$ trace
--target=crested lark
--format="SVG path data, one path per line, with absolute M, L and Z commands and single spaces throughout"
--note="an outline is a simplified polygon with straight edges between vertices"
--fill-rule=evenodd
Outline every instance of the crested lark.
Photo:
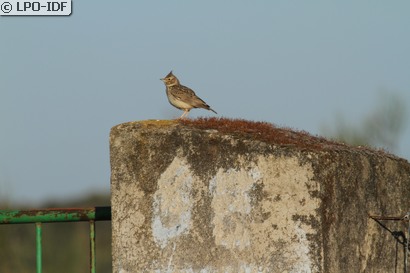
M 178 79 L 173 75 L 171 71 L 166 77 L 161 79 L 165 83 L 166 87 L 166 93 L 170 104 L 179 109 L 185 112 L 178 118 L 180 119 L 186 117 L 192 108 L 201 108 L 209 110 L 217 114 L 213 109 L 201 99 L 197 96 L 193 90 L 185 86 L 181 85 Z

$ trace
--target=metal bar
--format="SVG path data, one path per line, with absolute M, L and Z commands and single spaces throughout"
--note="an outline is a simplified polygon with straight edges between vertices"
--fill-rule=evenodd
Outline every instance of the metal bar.
M 389 220 L 398 221 L 402 220 L 404 221 L 408 220 L 407 217 L 407 215 L 403 216 L 381 216 L 373 215 L 369 215 L 369 217 L 375 220 Z
M 90 225 L 90 273 L 96 273 L 96 247 L 95 243 L 96 233 L 95 221 L 111 221 L 111 207 L 94 207 L 92 208 L 60 208 L 62 209 L 55 208 L 38 210 L 40 209 L 26 210 L 0 210 L 0 224 L 12 224 L 35 223 L 36 227 L 36 273 L 42 273 L 42 223 L 59 222 L 70 222 L 89 221 Z
M 42 223 L 40 222 L 38 222 L 34 225 L 36 225 L 36 271 L 37 273 L 41 273 L 42 271 Z
M 407 232 L 407 236 L 402 232 L 403 241 L 402 243 L 404 246 L 404 273 L 408 273 L 408 259 L 410 242 L 410 213 L 409 211 L 406 215 L 402 216 L 384 216 L 368 215 L 370 219 L 371 218 L 377 222 L 384 228 L 394 235 L 397 241 L 398 242 L 399 242 L 399 238 L 398 233 L 394 233 L 390 231 L 387 227 L 382 224 L 381 224 L 380 220 L 405 221 L 403 222 L 407 221 L 408 223 Z
M 96 233 L 95 226 L 95 222 L 94 220 L 90 220 L 90 261 L 90 272 L 92 273 L 96 273 L 96 248 L 95 241 Z
M 111 207 L 95 207 L 91 208 L 72 208 L 58 209 L 58 208 L 38 210 L 39 209 L 29 210 L 0 210 L 0 224 L 9 224 L 30 223 L 43 222 L 41 223 L 54 222 L 69 222 L 88 221 L 93 220 L 98 221 L 111 220 Z
M 408 271 L 408 254 L 409 248 L 410 232 L 410 220 L 408 223 L 408 229 L 405 248 L 405 268 L 404 272 L 407 273 Z M 410 216 L 410 212 L 408 212 L 406 216 L 408 220 Z

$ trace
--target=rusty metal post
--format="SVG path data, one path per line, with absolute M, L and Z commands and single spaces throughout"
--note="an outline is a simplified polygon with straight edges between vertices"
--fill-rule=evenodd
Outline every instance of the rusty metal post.
M 408 225 L 407 236 L 405 246 L 405 273 L 408 273 L 408 254 L 409 248 L 410 230 L 410 213 L 409 211 L 403 219 L 404 220 L 406 220 Z
M 379 220 L 383 220 L 402 221 L 407 222 L 407 234 L 406 236 L 404 232 L 403 234 L 404 238 L 403 244 L 405 248 L 404 251 L 404 273 L 409 273 L 408 268 L 408 259 L 410 242 L 410 212 L 407 212 L 407 214 L 403 216 L 385 216 L 373 215 L 369 215 L 369 217 L 378 222 Z
M 41 222 L 37 222 L 35 223 L 36 227 L 36 272 L 38 273 L 42 273 L 42 224 Z
M 94 219 L 89 221 L 90 225 L 90 272 L 92 273 L 96 273 L 96 253 L 95 236 L 96 238 L 95 229 L 95 223 Z

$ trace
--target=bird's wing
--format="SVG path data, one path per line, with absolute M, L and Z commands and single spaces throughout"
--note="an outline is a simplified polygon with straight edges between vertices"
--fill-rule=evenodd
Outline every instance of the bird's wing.
M 195 92 L 191 89 L 185 86 L 181 85 L 180 84 L 176 90 L 175 88 L 176 94 L 176 95 L 182 98 L 187 98 L 196 96 Z
M 178 99 L 196 108 L 204 108 L 213 111 L 207 103 L 197 96 L 193 90 L 185 86 L 181 85 L 180 85 L 178 90 L 174 93 L 174 96 Z

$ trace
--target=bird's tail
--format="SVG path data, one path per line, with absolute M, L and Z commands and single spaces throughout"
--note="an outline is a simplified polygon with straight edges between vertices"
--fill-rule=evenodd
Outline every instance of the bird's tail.
M 200 106 L 198 106 L 198 107 L 206 109 L 211 111 L 215 113 L 216 114 L 218 113 L 212 109 L 209 105 L 202 101 L 202 105 Z
M 213 110 L 213 109 L 209 107 L 209 109 L 207 109 L 215 113 L 216 115 L 217 113 L 217 112 Z

